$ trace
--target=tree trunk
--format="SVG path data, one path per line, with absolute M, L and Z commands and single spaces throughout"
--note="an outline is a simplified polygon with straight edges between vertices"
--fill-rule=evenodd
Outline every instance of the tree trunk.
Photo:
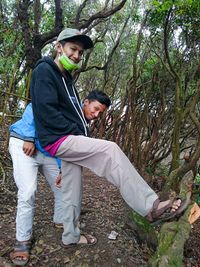
M 165 223 L 162 227 L 159 236 L 159 246 L 158 244 L 157 250 L 153 257 L 149 260 L 148 265 L 150 267 L 171 267 L 175 266 L 178 267 L 182 267 L 184 245 L 189 236 L 191 228 L 191 226 L 188 221 L 188 217 L 191 209 L 191 205 L 190 205 L 184 215 L 177 222 L 175 221 L 169 223 Z

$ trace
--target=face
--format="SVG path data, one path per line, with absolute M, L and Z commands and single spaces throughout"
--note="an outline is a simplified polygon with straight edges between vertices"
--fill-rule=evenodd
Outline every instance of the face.
M 64 46 L 62 47 L 63 46 L 59 43 L 58 42 L 56 49 L 57 47 L 57 53 L 61 55 L 62 55 L 63 51 L 65 55 L 75 63 L 78 64 L 83 56 L 84 48 L 83 44 L 77 41 L 69 41 L 71 42 L 66 42 Z
M 107 109 L 107 106 L 103 104 L 102 104 L 98 101 L 96 100 L 90 101 L 87 99 L 86 98 L 83 104 L 83 112 L 86 118 L 86 119 L 90 121 L 91 120 L 97 119 L 100 115 L 102 113 Z

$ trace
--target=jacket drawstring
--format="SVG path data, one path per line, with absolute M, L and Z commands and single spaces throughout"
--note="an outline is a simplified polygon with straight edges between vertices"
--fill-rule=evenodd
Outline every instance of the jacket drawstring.
M 81 112 L 81 116 L 77 109 L 73 101 L 72 100 L 70 95 L 69 92 L 68 88 L 65 81 L 64 77 L 62 77 L 63 82 L 65 87 L 65 89 L 69 97 L 70 101 L 71 102 L 73 106 L 76 111 L 76 112 L 81 120 L 82 123 L 84 128 L 85 134 L 85 136 L 88 136 L 87 131 L 87 123 L 84 116 L 82 109 L 76 95 L 75 90 L 73 84 L 72 86 L 73 92 L 77 102 L 79 108 Z

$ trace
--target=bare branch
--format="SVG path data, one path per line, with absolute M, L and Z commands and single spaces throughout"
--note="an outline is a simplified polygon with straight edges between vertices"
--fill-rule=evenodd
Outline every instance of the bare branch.
M 169 70 L 171 75 L 172 75 L 172 77 L 177 79 L 178 77 L 178 76 L 173 67 L 172 66 L 169 54 L 168 47 L 168 35 L 169 29 L 168 24 L 169 26 L 169 20 L 172 12 L 172 8 L 170 8 L 167 15 L 165 22 L 164 29 L 164 49 L 168 65 L 169 65 L 169 69 L 167 70 Z
M 89 0 L 85 0 L 79 7 L 77 11 L 77 13 L 75 19 L 74 25 L 79 25 L 80 21 L 80 18 L 82 10 L 84 9 L 87 4 L 87 2 L 91 1 Z
M 105 11 L 105 9 L 102 10 L 91 16 L 88 20 L 84 20 L 84 22 L 79 22 L 79 24 L 75 24 L 75 27 L 79 29 L 84 29 L 89 27 L 92 23 L 94 21 L 101 18 L 101 19 L 104 18 L 104 19 L 114 14 L 121 9 L 122 9 L 125 4 L 127 0 L 122 0 L 119 4 L 107 11 Z
M 36 43 L 37 41 L 41 48 L 45 45 L 53 41 L 63 28 L 64 27 L 63 22 L 62 15 L 63 11 L 61 7 L 61 0 L 55 0 L 55 27 L 50 31 L 44 34 L 35 36 L 35 41 Z
M 41 20 L 41 5 L 40 0 L 35 0 L 34 5 L 34 23 L 35 21 L 34 25 L 34 29 L 35 33 L 39 33 L 39 29 Z

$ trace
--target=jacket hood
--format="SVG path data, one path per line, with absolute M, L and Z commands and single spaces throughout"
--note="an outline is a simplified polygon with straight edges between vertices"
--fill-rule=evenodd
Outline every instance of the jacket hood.
M 52 66 L 56 71 L 61 72 L 57 65 L 52 58 L 48 56 L 44 56 L 42 59 L 38 60 L 35 66 L 36 67 L 42 63 L 44 63 L 44 62 Z
M 54 70 L 60 74 L 65 76 L 66 77 L 70 77 L 71 80 L 72 78 L 72 77 L 71 73 L 66 70 L 63 71 L 65 72 L 61 72 L 61 71 L 57 65 L 54 61 L 53 58 L 52 58 L 48 56 L 45 56 L 41 59 L 37 61 L 39 62 L 37 62 L 35 67 L 36 67 L 42 63 L 44 63 L 44 62 L 50 65 Z

